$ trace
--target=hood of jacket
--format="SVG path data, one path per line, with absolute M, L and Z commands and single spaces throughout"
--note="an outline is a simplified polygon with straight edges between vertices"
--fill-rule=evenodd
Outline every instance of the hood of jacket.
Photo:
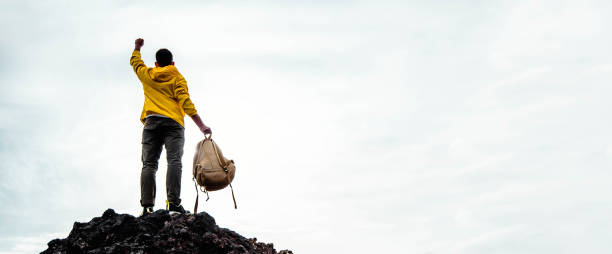
M 178 71 L 178 69 L 173 65 L 167 65 L 169 66 L 151 68 L 149 71 L 149 74 L 152 80 L 156 82 L 167 82 L 181 75 Z

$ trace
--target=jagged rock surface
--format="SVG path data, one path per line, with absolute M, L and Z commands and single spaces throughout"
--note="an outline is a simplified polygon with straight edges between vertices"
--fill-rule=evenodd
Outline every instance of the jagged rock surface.
M 257 242 L 256 238 L 248 239 L 228 229 L 217 227 L 214 218 L 205 212 L 201 212 L 195 215 L 189 214 L 178 214 L 170 215 L 166 210 L 159 210 L 149 215 L 137 217 L 127 214 L 117 214 L 113 209 L 107 209 L 102 216 L 93 218 L 90 222 L 84 223 L 75 222 L 72 230 L 66 239 L 54 239 L 48 243 L 49 248 L 42 253 L 131 253 L 208 253 L 212 254 L 221 253 L 259 253 L 272 254 L 277 253 L 272 244 Z M 293 253 L 290 251 L 284 250 L 279 253 Z

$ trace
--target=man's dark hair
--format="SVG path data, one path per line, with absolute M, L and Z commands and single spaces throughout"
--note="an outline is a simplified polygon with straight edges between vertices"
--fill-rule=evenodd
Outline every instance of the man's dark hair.
M 159 49 L 156 54 L 156 60 L 160 68 L 161 67 L 162 67 L 170 65 L 172 63 L 173 59 L 172 53 L 167 49 L 165 48 L 161 48 L 163 49 Z

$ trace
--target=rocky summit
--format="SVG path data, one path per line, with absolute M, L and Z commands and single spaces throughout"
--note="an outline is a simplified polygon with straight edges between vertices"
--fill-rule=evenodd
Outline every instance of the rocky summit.
M 127 214 L 117 214 L 113 209 L 107 209 L 102 216 L 93 218 L 90 222 L 84 223 L 75 222 L 72 230 L 67 238 L 51 240 L 48 244 L 48 249 L 41 253 L 131 253 L 207 253 L 211 254 L 222 253 L 243 253 L 288 254 L 293 252 L 286 250 L 276 252 L 272 244 L 261 243 L 255 238 L 248 239 L 231 230 L 218 227 L 215 222 L 214 218 L 205 212 L 201 212 L 195 215 L 191 214 L 170 214 L 165 210 L 159 210 L 144 216 L 137 217 Z

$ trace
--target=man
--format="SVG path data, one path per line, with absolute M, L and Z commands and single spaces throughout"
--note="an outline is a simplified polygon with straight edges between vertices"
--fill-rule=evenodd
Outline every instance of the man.
M 171 52 L 166 49 L 157 50 L 155 68 L 148 68 L 141 59 L 140 50 L 144 43 L 142 37 L 135 40 L 135 48 L 129 61 L 143 86 L 145 100 L 140 120 L 144 124 L 142 140 L 142 160 L 143 164 L 140 181 L 141 191 L 141 198 L 140 202 L 143 209 L 143 215 L 152 213 L 156 194 L 155 174 L 158 166 L 158 162 L 163 146 L 165 145 L 168 165 L 166 179 L 166 190 L 167 194 L 166 209 L 171 212 L 186 213 L 182 206 L 180 196 L 182 165 L 181 161 L 183 153 L 184 139 L 184 115 L 188 114 L 204 134 L 211 134 L 211 129 L 203 123 L 190 99 L 186 81 L 174 65 Z

